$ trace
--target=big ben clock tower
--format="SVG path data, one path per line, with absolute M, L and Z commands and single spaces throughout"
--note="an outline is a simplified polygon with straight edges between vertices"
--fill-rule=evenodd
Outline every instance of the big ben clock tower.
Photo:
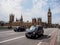
M 51 11 L 49 7 L 48 12 L 48 27 L 51 27 Z

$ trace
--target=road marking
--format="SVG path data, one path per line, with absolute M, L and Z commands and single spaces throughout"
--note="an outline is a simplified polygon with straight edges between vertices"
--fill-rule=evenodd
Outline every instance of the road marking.
M 8 34 L 4 34 L 2 35 L 1 33 L 0 35 L 4 36 L 3 35 L 8 35 L 6 36 L 11 35 L 17 34 L 15 33 L 10 33 Z
M 5 33 L 1 34 L 0 32 L 0 35 L 12 35 L 17 33 L 8 33 L 10 34 Z
M 26 36 L 22 36 L 18 37 L 6 40 L 0 42 L 0 43 L 4 43 L 10 41 L 18 39 L 25 37 Z
M 12 35 L 17 33 L 11 33 L 9 34 L 5 34 L 8 35 Z
M 57 37 L 58 31 L 56 31 L 53 38 L 52 39 L 50 43 L 50 45 L 54 45 Z
M 7 33 L 12 32 L 12 30 L 10 31 L 1 31 L 0 33 Z
M 36 45 L 41 45 L 42 42 L 40 42 Z
M 57 38 L 57 42 L 60 42 L 60 30 L 59 28 Z
M 53 30 L 55 31 L 51 31 L 53 32 L 48 35 L 50 36 L 57 30 Z
M 36 45 L 41 45 L 43 43 L 41 42 L 40 42 Z M 51 31 L 53 32 L 48 35 L 52 35 L 55 31 Z

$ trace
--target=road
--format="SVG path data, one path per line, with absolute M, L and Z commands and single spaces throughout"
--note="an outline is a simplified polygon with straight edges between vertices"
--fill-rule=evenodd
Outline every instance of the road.
M 0 31 L 0 45 L 59 45 L 60 43 L 60 29 L 56 28 L 47 28 L 45 29 L 44 30 L 44 36 L 39 37 L 38 39 L 29 39 L 25 37 L 25 32 L 15 32 L 12 30 L 4 30 Z

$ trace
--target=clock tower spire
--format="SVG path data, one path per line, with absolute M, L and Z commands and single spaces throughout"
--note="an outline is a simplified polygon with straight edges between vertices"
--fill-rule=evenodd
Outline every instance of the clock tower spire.
M 49 7 L 48 12 L 48 27 L 51 27 L 51 11 Z

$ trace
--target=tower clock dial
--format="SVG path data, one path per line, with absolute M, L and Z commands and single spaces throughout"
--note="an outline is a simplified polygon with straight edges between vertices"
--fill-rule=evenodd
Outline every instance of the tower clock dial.
M 48 14 L 48 16 L 51 16 L 51 14 Z

